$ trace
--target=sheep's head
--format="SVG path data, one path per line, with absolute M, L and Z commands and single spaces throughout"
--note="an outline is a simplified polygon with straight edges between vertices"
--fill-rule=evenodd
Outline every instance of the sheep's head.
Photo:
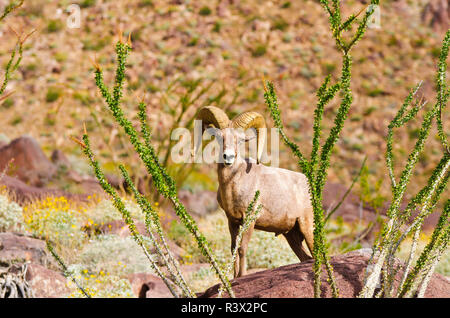
M 251 111 L 243 113 L 230 120 L 223 110 L 214 106 L 207 106 L 200 109 L 196 118 L 202 121 L 202 135 L 205 129 L 212 127 L 217 129 L 215 135 L 223 140 L 223 157 L 225 165 L 232 165 L 238 155 L 239 144 L 249 140 L 244 131 L 248 129 L 255 128 L 257 139 L 257 162 L 260 162 L 266 136 L 265 123 L 264 117 L 259 113 Z

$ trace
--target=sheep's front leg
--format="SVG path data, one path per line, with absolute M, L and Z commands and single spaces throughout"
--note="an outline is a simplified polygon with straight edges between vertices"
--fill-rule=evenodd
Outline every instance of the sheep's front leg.
M 239 261 L 239 271 L 237 277 L 240 277 L 246 275 L 247 270 L 246 261 L 246 253 L 249 242 L 252 235 L 255 224 L 256 223 L 252 223 L 249 227 L 247 231 L 243 233 L 242 242 L 241 240 L 241 245 L 238 249 Z
M 230 220 L 228 220 L 229 229 L 231 238 L 231 253 L 232 255 L 234 251 L 236 246 L 236 242 L 239 230 L 239 224 L 235 223 Z M 239 272 L 239 253 L 237 253 L 236 258 L 234 264 L 234 277 L 238 277 L 237 276 Z

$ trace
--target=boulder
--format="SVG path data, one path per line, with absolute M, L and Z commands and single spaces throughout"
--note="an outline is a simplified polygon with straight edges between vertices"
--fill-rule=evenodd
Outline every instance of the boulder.
M 88 201 L 87 195 L 77 194 L 72 194 L 61 190 L 48 188 L 42 188 L 28 185 L 19 179 L 4 175 L 0 180 L 0 185 L 4 185 L 8 190 L 10 194 L 14 201 L 21 205 L 23 205 L 33 201 L 37 199 L 42 199 L 50 196 L 57 197 L 63 196 L 71 200 L 75 200 L 84 202 Z
M 232 280 L 232 286 L 236 296 L 240 298 L 310 298 L 314 296 L 313 279 L 313 272 L 312 270 L 313 260 L 304 262 L 280 267 L 251 274 Z M 371 249 L 363 249 L 340 255 L 331 257 L 331 263 L 333 267 L 337 286 L 342 298 L 352 298 L 357 296 L 363 287 L 363 279 L 367 264 L 371 254 Z M 450 297 L 450 281 L 442 275 L 435 273 L 432 278 L 428 286 L 425 297 Z M 325 268 L 323 270 L 321 290 L 321 297 L 331 297 L 331 289 L 327 280 Z M 206 290 L 203 294 L 199 294 L 199 297 L 206 298 L 213 298 L 217 297 L 219 285 L 215 285 Z M 401 273 L 399 272 L 395 280 L 399 280 Z
M 217 193 L 213 191 L 201 191 L 193 193 L 187 190 L 180 190 L 178 194 L 180 201 L 185 207 L 188 213 L 195 219 L 197 219 L 217 210 L 218 208 Z M 179 222 L 179 218 L 176 214 L 172 204 L 168 202 L 166 202 L 163 207 L 164 213 L 161 214 L 161 221 L 163 228 L 168 229 L 170 228 L 173 222 Z
M 185 190 L 180 190 L 178 194 L 180 200 L 186 208 L 189 213 L 196 216 L 204 216 L 218 209 L 217 193 L 213 191 L 201 191 L 192 193 L 191 191 Z
M 57 149 L 53 151 L 51 155 L 51 161 L 58 167 L 63 167 L 66 169 L 67 169 L 71 168 L 71 164 L 68 158 L 67 157 L 61 150 Z
M 67 281 L 65 277 L 59 273 L 52 270 L 48 269 L 41 265 L 32 263 L 28 267 L 25 277 L 33 292 L 35 297 L 40 298 L 60 298 L 67 297 L 70 291 L 67 285 Z
M 105 193 L 95 177 L 81 175 L 71 169 L 71 165 L 69 160 L 61 150 L 54 150 L 51 156 L 51 162 L 45 155 L 37 143 L 33 138 L 24 136 L 16 139 L 0 148 L 0 172 L 5 170 L 7 174 L 0 179 L 0 183 L 6 186 L 10 192 L 12 192 L 17 202 L 22 203 L 51 196 L 64 196 L 73 200 L 77 200 L 86 201 L 86 197 L 95 193 L 102 195 Z M 59 189 L 44 188 L 45 186 L 52 178 L 65 180 L 70 183 L 76 183 L 83 193 L 88 195 L 70 194 Z
M 53 264 L 53 260 L 46 250 L 46 245 L 44 241 L 25 236 L 21 234 L 15 233 L 5 232 L 0 234 L 0 265 L 6 265 L 14 263 L 22 263 L 28 261 L 46 266 Z
M 128 278 L 132 287 L 132 289 L 136 297 L 141 298 L 164 298 L 173 297 L 173 296 L 161 278 L 152 274 L 148 273 L 136 273 L 128 275 Z
M 149 273 L 136 273 L 128 275 L 128 276 L 134 295 L 139 298 L 158 298 L 173 297 L 169 290 L 163 281 L 157 276 L 153 274 Z M 180 265 L 180 269 L 184 277 L 184 278 L 188 278 L 192 273 L 196 272 L 201 269 L 211 268 L 211 265 L 206 263 L 202 263 L 200 264 L 185 265 Z
M 36 141 L 32 138 L 27 136 L 22 136 L 12 141 L 7 145 L 0 148 L 0 171 L 7 169 L 7 174 L 16 176 L 20 180 L 32 186 L 42 187 L 54 176 L 57 170 L 56 166 L 47 158 Z
M 422 19 L 423 23 L 432 27 L 436 31 L 445 31 L 449 29 L 450 23 L 450 5 L 448 0 L 429 0 L 428 4 L 426 4 L 422 12 Z

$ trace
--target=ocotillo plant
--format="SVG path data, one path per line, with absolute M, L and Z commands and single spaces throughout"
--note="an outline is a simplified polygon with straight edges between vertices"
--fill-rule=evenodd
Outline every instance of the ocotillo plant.
M 83 136 L 83 141 L 80 143 L 86 156 L 87 156 L 97 178 L 104 191 L 111 196 L 114 205 L 121 214 L 130 231 L 133 238 L 142 249 L 145 255 L 149 261 L 152 269 L 154 270 L 167 286 L 174 297 L 187 296 L 194 296 L 190 290 L 185 286 L 183 285 L 184 279 L 180 279 L 181 274 L 175 273 L 162 252 L 159 244 L 155 239 L 155 237 L 148 226 L 147 229 L 150 235 L 151 240 L 155 247 L 159 255 L 165 263 L 174 280 L 170 280 L 161 269 L 156 262 L 151 256 L 141 234 L 140 234 L 135 225 L 130 213 L 126 208 L 122 200 L 111 185 L 107 182 L 98 162 L 94 157 L 94 155 L 90 147 L 89 139 L 86 131 Z M 137 196 L 137 200 L 141 208 L 144 204 L 147 206 L 143 211 L 146 215 L 147 225 L 149 225 L 147 212 L 149 212 L 148 206 L 151 207 L 144 197 Z M 135 187 L 124 168 L 122 166 L 122 171 L 130 186 L 136 191 Z M 177 288 L 181 289 L 184 294 L 180 294 Z M 159 224 L 154 225 L 158 226 Z
M 75 278 L 72 272 L 70 272 L 70 271 L 66 265 L 60 257 L 55 251 L 52 244 L 48 239 L 46 242 L 46 246 L 49 251 L 54 258 L 60 266 L 63 271 L 64 275 L 72 280 L 73 282 L 84 296 L 88 298 L 92 298 Z
M 252 223 L 256 221 L 260 214 L 262 207 L 261 203 L 256 209 L 254 207 L 260 196 L 260 192 L 261 191 L 257 190 L 253 199 L 247 208 L 244 217 L 242 224 L 239 229 L 238 234 L 236 240 L 235 246 L 232 252 L 232 256 L 230 261 L 226 269 L 226 275 L 230 275 L 237 256 L 238 250 L 241 244 L 243 235 L 249 228 Z M 222 284 L 219 289 L 218 296 L 220 298 L 224 291 L 224 287 Z
M 189 129 L 193 128 L 193 124 L 197 114 L 196 112 L 189 114 L 192 108 L 200 109 L 204 106 L 213 105 L 228 107 L 224 103 L 223 98 L 228 91 L 223 87 L 215 94 L 210 90 L 215 82 L 211 81 L 203 85 L 203 80 L 199 79 L 197 80 L 177 80 L 169 86 L 175 89 L 178 82 L 184 90 L 180 93 L 175 105 L 170 105 L 171 124 L 169 129 L 166 134 L 159 136 L 159 139 L 157 151 L 163 155 L 161 164 L 170 173 L 176 176 L 175 180 L 177 187 L 180 187 L 195 167 L 194 163 L 179 165 L 170 164 L 170 155 L 175 142 L 170 138 L 173 131 L 183 124 L 185 128 Z M 167 98 L 163 97 L 161 102 L 166 103 Z M 235 100 L 235 97 L 231 102 L 232 104 Z
M 392 200 L 387 212 L 388 220 L 384 225 L 380 239 L 374 246 L 372 258 L 363 289 L 358 297 L 373 297 L 377 285 L 381 283 L 381 289 L 376 296 L 391 297 L 395 296 L 402 297 L 423 296 L 435 267 L 446 248 L 449 240 L 450 228 L 449 218 L 450 200 L 447 200 L 439 221 L 433 233 L 430 241 L 419 257 L 413 269 L 411 269 L 423 223 L 426 217 L 434 211 L 441 195 L 446 188 L 450 174 L 450 155 L 446 138 L 442 123 L 441 115 L 447 104 L 450 93 L 450 89 L 446 82 L 447 59 L 450 45 L 450 30 L 448 30 L 444 39 L 439 60 L 436 81 L 437 92 L 436 103 L 425 113 L 417 139 L 397 182 L 393 166 L 393 145 L 394 128 L 400 128 L 416 117 L 417 113 L 426 103 L 417 100 L 409 111 L 408 108 L 413 102 L 420 84 L 412 90 L 388 127 L 386 159 L 386 163 L 391 182 Z M 415 166 L 428 138 L 435 118 L 437 123 L 438 137 L 442 141 L 443 151 L 442 158 L 433 171 L 427 183 L 408 203 L 403 210 L 401 206 L 407 186 L 410 181 Z M 413 234 L 412 244 L 409 257 L 403 269 L 403 274 L 398 290 L 394 291 L 393 283 L 395 276 L 400 268 L 394 268 L 393 261 L 401 242 L 411 233 Z M 406 224 L 415 211 L 418 211 L 411 224 Z
M 314 296 L 320 298 L 321 272 L 323 263 L 326 267 L 332 290 L 333 297 L 338 297 L 338 292 L 333 273 L 333 269 L 330 263 L 324 233 L 324 212 L 322 204 L 322 195 L 328 169 L 330 165 L 330 156 L 339 136 L 352 103 L 353 96 L 350 88 L 351 74 L 351 59 L 350 51 L 361 38 L 365 32 L 370 18 L 379 2 L 375 0 L 371 0 L 371 4 L 359 22 L 358 17 L 362 12 L 351 16 L 343 21 L 341 15 L 340 0 L 333 0 L 331 5 L 329 0 L 319 0 L 329 16 L 330 28 L 338 48 L 342 54 L 342 66 L 341 79 L 336 83 L 330 86 L 331 76 L 327 76 L 317 92 L 318 102 L 315 110 L 313 130 L 314 130 L 311 155 L 309 160 L 303 155 L 299 147 L 288 138 L 284 132 L 278 104 L 273 83 L 264 80 L 265 100 L 275 124 L 279 131 L 285 144 L 289 147 L 297 158 L 299 166 L 308 179 L 314 215 L 314 245 L 312 253 L 314 260 L 313 270 L 314 274 Z M 338 91 L 343 96 L 334 121 L 334 124 L 319 154 L 321 131 L 321 124 L 325 107 L 335 96 Z M 344 31 L 348 31 L 355 22 L 359 24 L 355 33 L 347 39 L 344 35 Z
M 160 162 L 156 152 L 151 142 L 151 132 L 146 120 L 146 104 L 142 101 L 139 105 L 139 116 L 141 123 L 141 129 L 140 134 L 125 116 L 121 107 L 121 101 L 126 68 L 126 60 L 132 48 L 130 36 L 127 43 L 122 40 L 121 33 L 120 38 L 116 45 L 117 63 L 114 86 L 112 92 L 104 83 L 102 70 L 95 61 L 95 81 L 98 88 L 113 116 L 116 121 L 123 129 L 148 172 L 152 177 L 153 183 L 158 192 L 172 203 L 175 211 L 181 222 L 193 235 L 201 251 L 213 267 L 229 295 L 234 297 L 229 280 L 218 263 L 205 237 L 199 230 L 194 220 L 180 201 L 177 195 L 177 190 L 174 180 L 167 172 Z M 86 130 L 82 141 L 78 140 L 95 171 L 96 176 L 104 190 L 111 196 L 115 205 L 122 214 L 134 238 L 147 255 L 145 245 L 121 199 L 106 180 L 102 171 L 91 150 Z M 185 283 L 169 252 L 165 259 L 173 281 L 167 278 L 149 256 L 149 260 L 155 270 L 176 297 L 180 295 L 173 285 L 180 288 L 185 296 L 194 296 Z M 132 188 L 138 203 L 146 214 L 147 223 L 152 222 L 157 229 L 157 234 L 163 234 L 159 230 L 160 225 L 159 218 L 148 200 L 137 192 L 123 166 L 122 173 Z M 160 236 L 162 245 L 165 245 L 163 237 Z M 159 246 L 153 242 L 158 251 Z
M 225 98 L 227 94 L 227 89 L 220 85 L 217 81 L 201 79 L 192 80 L 181 76 L 169 82 L 166 87 L 159 90 L 154 104 L 160 105 L 160 111 L 154 114 L 154 120 L 158 122 L 158 126 L 164 121 L 164 125 L 157 128 L 152 135 L 152 142 L 157 153 L 161 160 L 161 164 L 173 178 L 177 187 L 180 188 L 198 167 L 192 163 L 181 164 L 172 162 L 170 154 L 176 143 L 171 136 L 175 129 L 182 126 L 188 129 L 192 129 L 196 113 L 192 111 L 194 107 L 198 109 L 204 106 L 215 105 L 227 108 L 230 103 L 234 103 L 236 96 L 229 101 Z M 132 146 L 128 144 L 126 134 L 115 129 L 113 134 L 107 133 L 107 126 L 103 124 L 109 121 L 110 114 L 108 109 L 94 107 L 95 103 L 85 103 L 90 112 L 90 119 L 95 123 L 95 127 L 101 135 L 103 143 L 111 154 L 112 163 L 116 166 L 120 163 L 130 166 L 135 173 L 139 166 L 139 160 L 136 160 L 136 156 L 130 156 Z M 147 187 L 154 195 L 154 201 L 161 199 L 160 195 L 155 191 L 150 178 L 144 174 L 140 174 L 140 181 L 145 181 Z M 96 139 L 97 143 L 101 140 Z
M 5 95 L 3 95 L 13 72 L 16 71 L 19 66 L 22 59 L 23 53 L 23 44 L 27 39 L 34 31 L 23 37 L 18 34 L 14 29 L 10 28 L 17 36 L 17 41 L 15 47 L 11 53 L 10 58 L 7 64 L 6 64 L 3 82 L 0 85 L 0 101 L 5 99 L 13 93 L 11 91 Z M 5 8 L 3 12 L 0 16 L 0 23 L 12 12 L 24 4 L 24 0 L 19 1 L 13 1 L 8 4 Z

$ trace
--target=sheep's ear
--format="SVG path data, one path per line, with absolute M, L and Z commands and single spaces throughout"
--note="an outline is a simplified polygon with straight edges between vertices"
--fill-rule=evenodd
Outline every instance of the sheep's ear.
M 245 136 L 244 141 L 246 142 L 252 140 L 256 138 L 256 136 Z

